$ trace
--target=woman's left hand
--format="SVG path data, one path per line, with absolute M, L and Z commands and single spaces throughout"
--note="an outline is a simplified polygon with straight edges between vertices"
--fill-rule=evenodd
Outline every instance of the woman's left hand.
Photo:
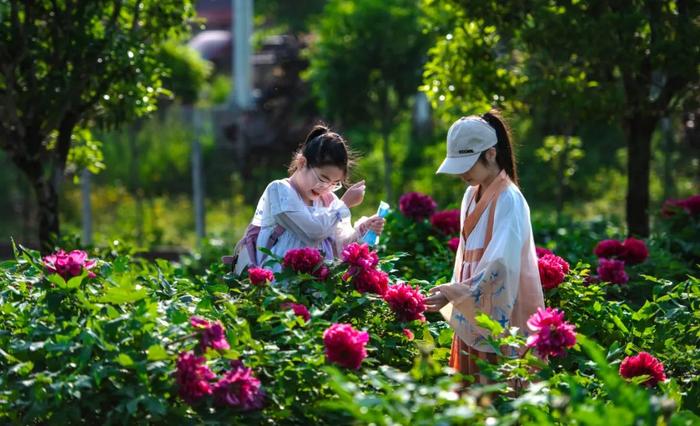
M 373 230 L 378 236 L 382 233 L 385 223 L 385 219 L 376 215 L 372 216 L 368 220 L 369 229 Z
M 450 302 L 448 299 L 440 290 L 441 286 L 437 286 L 430 289 L 429 291 L 431 295 L 425 299 L 426 311 L 429 312 L 437 312 Z

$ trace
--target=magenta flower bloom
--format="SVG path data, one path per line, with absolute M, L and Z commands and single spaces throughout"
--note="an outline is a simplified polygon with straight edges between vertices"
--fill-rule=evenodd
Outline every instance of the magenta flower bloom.
M 527 340 L 527 346 L 535 349 L 539 356 L 546 360 L 550 356 L 564 356 L 567 348 L 573 347 L 576 343 L 575 326 L 564 321 L 564 313 L 558 310 L 547 307 L 546 309 L 538 308 L 537 312 L 528 319 L 527 324 L 535 334 L 530 335 Z
M 305 305 L 289 302 L 280 305 L 282 309 L 292 309 L 295 315 L 302 317 L 305 321 L 309 321 L 311 317 L 310 313 Z
M 537 260 L 542 287 L 546 290 L 552 289 L 558 287 L 563 281 L 565 276 L 569 271 L 569 264 L 562 258 L 553 254 L 546 254 Z
M 256 410 L 262 408 L 264 401 L 264 394 L 261 389 L 261 383 L 253 374 L 252 369 L 245 367 L 240 360 L 231 361 L 232 370 L 226 372 L 224 376 L 217 382 L 213 386 L 213 392 L 215 401 L 221 405 L 225 405 L 245 411 Z
M 449 249 L 454 252 L 456 253 L 459 247 L 460 242 L 460 238 L 458 237 L 454 237 L 449 240 L 447 244 Z
M 262 268 L 253 267 L 248 269 L 248 273 L 252 284 L 257 286 L 261 286 L 274 281 L 274 275 L 272 271 Z
M 205 358 L 196 356 L 191 352 L 182 352 L 178 357 L 176 364 L 176 382 L 178 386 L 178 393 L 181 398 L 189 404 L 193 404 L 206 395 L 210 395 L 212 392 L 210 381 L 215 378 L 215 374 L 205 364 Z
M 399 205 L 400 210 L 403 215 L 416 221 L 421 221 L 430 217 L 435 212 L 437 205 L 435 202 L 430 196 L 416 192 L 411 192 L 400 196 Z
M 629 356 L 624 359 L 620 366 L 619 373 L 624 378 L 631 378 L 646 375 L 651 376 L 643 384 L 648 387 L 656 386 L 657 382 L 662 382 L 666 380 L 666 376 L 664 372 L 664 365 L 656 358 L 646 352 L 641 352 L 635 356 Z
M 364 269 L 374 268 L 378 263 L 378 257 L 376 252 L 370 250 L 368 244 L 364 243 L 362 244 L 355 242 L 347 245 L 343 250 L 341 256 L 343 262 L 357 268 Z
M 669 199 L 664 202 L 662 209 L 662 215 L 666 217 L 670 217 L 675 215 L 678 210 L 683 210 L 691 216 L 699 215 L 700 211 L 700 194 L 679 200 L 675 199 Z
M 283 265 L 287 268 L 299 273 L 304 273 L 311 274 L 317 277 L 321 280 L 325 280 L 328 276 L 330 271 L 323 263 L 323 257 L 318 249 L 309 247 L 305 248 L 287 250 L 283 259 Z
M 542 247 L 536 246 L 536 254 L 538 258 L 540 258 L 546 255 L 550 254 L 554 254 L 553 252 L 548 249 Z
M 451 210 L 446 210 L 434 213 L 431 217 L 430 220 L 434 228 L 446 235 L 454 235 L 459 233 L 460 229 L 460 209 L 453 209 Z
M 626 239 L 623 243 L 624 251 L 622 258 L 626 264 L 630 265 L 639 264 L 643 262 L 647 259 L 649 255 L 649 251 L 644 241 L 630 237 Z
M 328 361 L 349 369 L 359 369 L 360 365 L 367 355 L 365 348 L 366 343 L 370 340 L 367 332 L 361 332 L 355 329 L 349 324 L 343 324 L 335 323 L 325 330 L 323 335 L 326 357 Z
M 373 293 L 383 296 L 387 290 L 389 282 L 388 274 L 380 270 L 372 269 L 365 269 L 360 271 L 352 278 L 352 282 L 357 290 L 361 293 Z
M 603 281 L 615 284 L 625 284 L 628 282 L 629 278 L 624 268 L 625 264 L 623 261 L 619 260 L 600 258 L 599 261 L 599 265 L 597 268 L 598 278 Z
M 74 250 L 69 253 L 60 250 L 52 254 L 48 255 L 43 258 L 44 267 L 51 273 L 57 273 L 65 279 L 81 275 L 84 270 L 88 270 L 88 277 L 92 278 L 96 276 L 93 272 L 89 271 L 95 266 L 96 260 L 89 260 L 86 252 L 81 250 Z
M 207 347 L 217 350 L 226 350 L 230 348 L 229 344 L 226 339 L 225 330 L 220 321 L 211 322 L 196 316 L 191 316 L 190 321 L 192 326 L 199 330 L 200 334 L 200 349 L 205 352 Z
M 425 321 L 423 313 L 426 309 L 425 303 L 425 299 L 418 289 L 404 283 L 399 283 L 389 287 L 384 296 L 384 299 L 395 313 L 398 319 L 403 322 L 417 320 Z
M 596 246 L 594 250 L 595 255 L 600 258 L 622 258 L 626 250 L 621 242 L 616 240 L 609 239 L 600 241 Z
M 413 341 L 415 337 L 413 332 L 409 329 L 405 328 L 402 331 L 403 333 L 409 341 Z

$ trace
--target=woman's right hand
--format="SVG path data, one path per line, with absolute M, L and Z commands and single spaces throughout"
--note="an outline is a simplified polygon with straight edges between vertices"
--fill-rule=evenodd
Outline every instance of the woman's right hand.
M 348 188 L 341 198 L 348 208 L 354 207 L 362 203 L 365 193 L 365 182 L 366 181 L 362 180 Z

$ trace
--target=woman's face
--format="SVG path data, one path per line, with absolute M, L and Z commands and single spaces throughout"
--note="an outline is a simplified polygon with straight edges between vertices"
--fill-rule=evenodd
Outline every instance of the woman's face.
M 304 165 L 300 170 L 299 188 L 305 198 L 313 201 L 319 198 L 322 194 L 339 190 L 345 175 L 342 169 L 336 166 L 330 165 L 315 167 L 308 167 L 304 161 Z
M 485 154 L 486 164 L 482 160 L 478 160 L 471 169 L 459 175 L 460 179 L 471 186 L 483 185 L 484 183 L 489 181 L 493 178 L 494 174 L 497 174 L 499 170 L 495 159 L 496 153 L 494 148 L 490 148 Z

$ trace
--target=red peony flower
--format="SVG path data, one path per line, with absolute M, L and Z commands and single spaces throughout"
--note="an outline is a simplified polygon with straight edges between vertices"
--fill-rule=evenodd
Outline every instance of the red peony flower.
M 373 293 L 383 296 L 387 290 L 389 282 L 388 274 L 380 270 L 372 269 L 367 269 L 359 271 L 352 279 L 352 282 L 357 290 L 361 293 Z
M 96 276 L 93 272 L 89 271 L 96 265 L 96 260 L 89 260 L 86 252 L 81 250 L 74 250 L 68 253 L 62 250 L 58 251 L 43 258 L 44 265 L 49 272 L 58 274 L 67 280 L 72 277 L 81 275 L 84 270 L 88 270 L 88 277 L 92 278 Z
M 538 267 L 542 285 L 545 290 L 556 288 L 563 282 L 565 276 L 569 271 L 569 264 L 562 258 L 553 254 L 547 254 L 538 259 Z
M 307 247 L 308 248 L 292 249 L 286 252 L 283 261 L 283 266 L 296 272 L 311 274 L 317 277 L 321 280 L 325 280 L 329 273 L 329 269 L 325 265 L 321 265 L 323 261 L 323 257 L 318 249 Z
M 413 332 L 409 329 L 405 328 L 401 331 L 403 331 L 403 333 L 409 341 L 413 341 L 415 337 Z
M 190 404 L 194 403 L 204 396 L 212 394 L 212 389 L 210 383 L 215 377 L 214 373 L 205 364 L 206 359 L 203 357 L 197 357 L 191 352 L 182 352 L 178 357 L 176 364 L 176 382 L 178 386 L 178 393 L 183 400 Z
M 323 335 L 326 356 L 328 361 L 349 369 L 359 369 L 362 362 L 367 355 L 365 346 L 369 339 L 368 333 L 355 330 L 350 324 L 340 324 L 336 323 L 326 329 Z
M 600 241 L 596 246 L 594 250 L 595 255 L 600 258 L 620 258 L 624 255 L 625 249 L 622 243 L 616 240 L 609 239 Z
M 281 304 L 281 309 L 292 309 L 295 315 L 302 317 L 305 321 L 309 321 L 311 317 L 310 313 L 305 305 L 289 302 Z
M 576 342 L 575 326 L 564 321 L 564 313 L 558 310 L 547 307 L 546 309 L 538 308 L 537 312 L 528 319 L 527 324 L 535 334 L 530 335 L 527 340 L 527 346 L 536 350 L 540 357 L 545 359 L 550 356 L 562 356 L 566 354 L 566 349 L 574 346 Z
M 434 213 L 430 219 L 432 225 L 441 232 L 446 235 L 454 235 L 459 233 L 460 229 L 460 209 L 454 209 L 452 210 L 447 210 Z
M 623 242 L 624 252 L 622 258 L 626 264 L 632 265 L 642 263 L 648 258 L 649 252 L 645 243 L 641 240 L 633 238 L 628 238 Z
M 207 347 L 217 350 L 226 350 L 230 348 L 229 344 L 226 339 L 225 330 L 220 321 L 210 322 L 200 317 L 192 316 L 190 320 L 191 325 L 200 331 L 200 349 L 205 352 Z
M 664 372 L 664 365 L 656 358 L 646 352 L 641 352 L 635 356 L 629 356 L 624 359 L 620 366 L 619 372 L 622 377 L 627 378 L 631 378 L 646 375 L 651 376 L 643 384 L 649 387 L 655 386 L 658 382 L 662 382 L 666 380 L 666 376 Z
M 598 276 L 601 281 L 603 281 L 615 284 L 624 284 L 628 282 L 629 278 L 624 269 L 625 265 L 623 261 L 619 260 L 600 258 L 599 261 L 599 265 L 597 269 Z
M 274 279 L 274 275 L 272 271 L 262 268 L 253 267 L 253 268 L 248 269 L 248 273 L 252 284 L 257 286 L 261 286 L 273 281 Z
M 449 240 L 447 244 L 449 249 L 454 252 L 456 253 L 459 247 L 460 242 L 460 238 L 458 237 L 454 237 Z
M 396 314 L 398 319 L 403 322 L 408 321 L 418 320 L 425 321 L 423 313 L 426 309 L 424 297 L 416 287 L 416 289 L 404 283 L 399 283 L 389 287 L 384 296 L 384 299 Z
M 264 394 L 260 388 L 261 383 L 253 374 L 252 369 L 244 367 L 243 363 L 238 360 L 231 361 L 232 370 L 226 372 L 224 376 L 217 382 L 213 385 L 213 392 L 215 400 L 218 404 L 230 406 L 246 411 L 262 408 L 264 400 Z
M 400 196 L 399 205 L 400 210 L 403 215 L 416 221 L 421 221 L 430 217 L 435 211 L 437 205 L 431 197 L 427 195 L 415 192 L 411 192 Z
M 364 269 L 374 268 L 378 263 L 378 257 L 376 253 L 370 250 L 368 244 L 364 243 L 362 244 L 355 242 L 347 245 L 343 250 L 341 255 L 343 262 L 357 268 Z
M 687 213 L 692 216 L 698 215 L 700 212 L 700 194 L 686 198 L 680 202 L 682 202 L 682 206 Z
M 547 249 L 542 247 L 536 246 L 536 254 L 538 258 L 540 258 L 548 254 L 554 254 L 553 252 Z

